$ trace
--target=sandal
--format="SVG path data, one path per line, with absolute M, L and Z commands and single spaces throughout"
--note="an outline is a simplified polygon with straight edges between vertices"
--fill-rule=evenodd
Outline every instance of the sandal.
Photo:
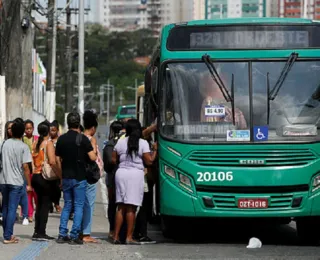
M 121 245 L 122 243 L 118 240 L 113 240 L 113 244 L 116 245 Z
M 57 213 L 61 213 L 61 207 L 59 206 L 55 206 L 55 209 Z
M 126 245 L 141 245 L 141 243 L 139 241 L 133 240 L 130 241 L 126 240 Z
M 19 241 L 17 238 L 13 237 L 12 236 L 10 240 L 4 240 L 3 243 L 6 244 L 17 244 Z
M 90 236 L 84 236 L 82 240 L 83 240 L 84 243 L 99 243 L 97 240 Z

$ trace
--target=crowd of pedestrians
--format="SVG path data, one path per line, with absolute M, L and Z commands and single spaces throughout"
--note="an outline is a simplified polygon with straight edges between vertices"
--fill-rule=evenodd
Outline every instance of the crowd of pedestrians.
M 154 182 L 150 181 L 153 170 L 153 164 L 157 157 L 157 144 L 151 142 L 150 135 L 156 128 L 156 122 L 150 127 L 143 129 L 137 119 L 131 119 L 122 122 L 116 121 L 111 124 L 108 138 L 103 148 L 103 156 L 101 156 L 95 135 L 98 127 L 98 119 L 95 111 L 87 110 L 83 116 L 83 127 L 81 123 L 81 119 L 79 113 L 70 113 L 67 117 L 68 131 L 60 136 L 58 122 L 41 122 L 36 128 L 39 135 L 34 135 L 35 127 L 33 121 L 18 118 L 5 124 L 5 139 L 0 145 L 0 191 L 2 195 L 2 201 L 0 209 L 3 231 L 3 243 L 8 244 L 19 243 L 18 238 L 14 236 L 14 227 L 18 207 L 22 208 L 19 212 L 24 226 L 34 221 L 34 233 L 31 240 L 40 241 L 46 241 L 56 239 L 46 233 L 46 229 L 49 213 L 55 211 L 61 213 L 58 234 L 57 243 L 66 243 L 78 245 L 85 243 L 99 243 L 91 235 L 98 180 L 105 174 L 108 200 L 109 240 L 115 244 L 124 243 L 134 245 L 139 244 L 156 243 L 147 236 L 147 217 L 152 207 L 150 203 L 150 193 L 153 189 Z M 73 220 L 70 234 L 68 228 L 68 221 Z M 59 203 L 63 193 L 63 208 Z

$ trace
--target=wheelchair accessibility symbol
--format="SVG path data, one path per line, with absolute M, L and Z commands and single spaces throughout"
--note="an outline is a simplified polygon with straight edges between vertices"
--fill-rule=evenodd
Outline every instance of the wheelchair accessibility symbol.
M 268 140 L 268 127 L 266 126 L 257 126 L 255 127 L 254 128 L 254 141 L 264 141 Z

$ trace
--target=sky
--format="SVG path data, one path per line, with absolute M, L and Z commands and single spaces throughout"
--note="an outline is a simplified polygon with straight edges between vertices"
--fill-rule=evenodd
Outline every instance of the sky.
M 94 21 L 94 16 L 95 18 L 94 12 L 96 9 L 98 0 L 84 0 L 85 2 L 85 8 L 90 8 L 91 10 L 87 16 L 86 14 L 85 21 Z M 64 8 L 69 0 L 56 0 L 57 6 L 57 8 Z M 79 0 L 70 0 L 72 1 L 70 7 L 73 8 L 78 8 L 79 6 Z M 37 0 L 43 7 L 47 7 L 48 3 L 48 0 Z M 61 22 L 66 20 L 64 14 L 61 14 L 59 18 L 60 21 L 61 19 Z M 41 17 L 37 15 L 37 19 L 44 21 L 48 20 L 44 17 Z M 72 23 L 77 23 L 75 17 L 72 19 Z

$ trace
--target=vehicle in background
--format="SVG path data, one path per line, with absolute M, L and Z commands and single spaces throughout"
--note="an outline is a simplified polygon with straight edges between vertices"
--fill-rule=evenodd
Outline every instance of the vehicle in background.
M 115 115 L 115 120 L 120 120 L 120 121 L 125 119 L 136 118 L 136 105 L 123 105 L 118 107 L 116 117 Z

